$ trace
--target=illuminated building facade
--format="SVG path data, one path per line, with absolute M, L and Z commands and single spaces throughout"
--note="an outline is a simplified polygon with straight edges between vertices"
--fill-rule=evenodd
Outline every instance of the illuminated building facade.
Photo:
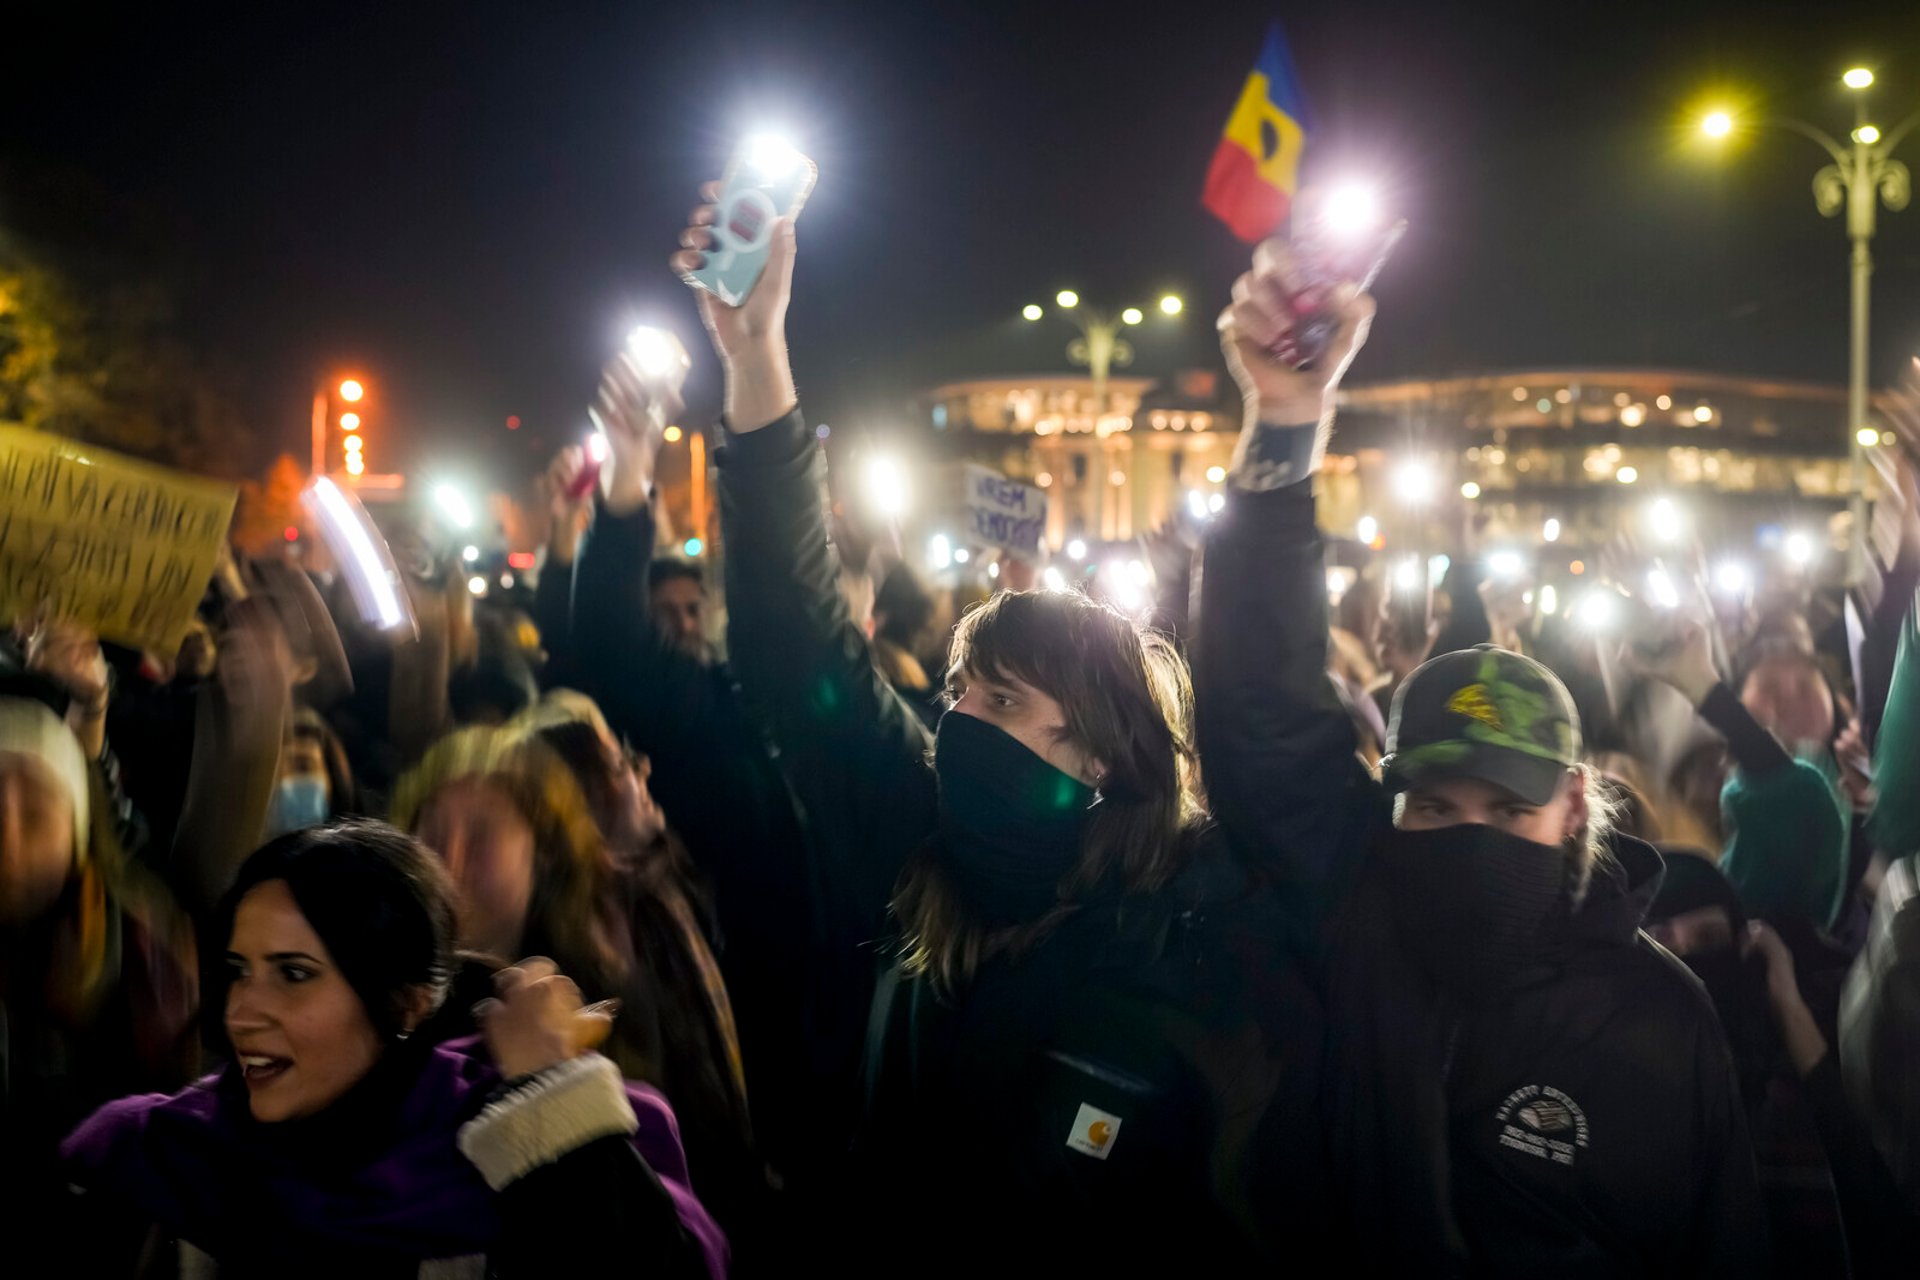
M 1456 540 L 1466 503 L 1477 511 L 1485 538 L 1536 541 L 1548 519 L 1568 546 L 1598 546 L 1655 493 L 1688 497 L 1710 542 L 1747 540 L 1772 525 L 1822 526 L 1845 508 L 1847 475 L 1846 396 L 1842 387 L 1675 371 L 1571 369 L 1367 383 L 1346 389 L 1321 483 L 1321 521 L 1331 535 L 1351 537 L 1361 516 L 1374 515 L 1385 539 L 1441 546 Z M 1194 370 L 1167 380 L 1113 377 L 1103 414 L 1087 377 L 1058 375 L 976 379 L 937 387 L 919 397 L 918 410 L 949 458 L 965 457 L 1048 490 L 1048 541 L 1056 549 L 1072 538 L 1123 542 L 1161 527 L 1182 504 L 1202 508 L 1220 491 L 1239 425 L 1238 399 L 1223 374 Z M 1417 503 L 1397 488 L 1397 474 L 1411 462 L 1429 472 L 1431 493 Z

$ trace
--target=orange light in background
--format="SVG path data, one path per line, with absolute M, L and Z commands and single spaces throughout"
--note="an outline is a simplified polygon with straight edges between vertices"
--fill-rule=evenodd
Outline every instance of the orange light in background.
M 340 422 L 341 428 L 349 432 L 358 430 L 361 423 L 361 418 L 359 414 L 352 412 L 346 412 L 341 415 Z
M 290 543 L 296 541 L 300 535 L 297 527 L 289 525 L 284 530 L 284 540 Z
M 1584 574 L 1586 567 L 1583 560 L 1574 560 L 1569 565 L 1569 572 L 1576 576 Z
M 668 445 L 678 443 L 683 437 L 682 429 L 678 426 L 670 425 L 664 429 L 663 438 Z
M 518 415 L 509 415 L 505 421 L 506 430 L 517 430 L 522 426 L 521 419 Z
M 534 553 L 528 552 L 515 552 L 508 555 L 508 563 L 513 569 L 526 570 L 534 568 L 536 563 L 536 557 Z
M 339 394 L 342 399 L 350 403 L 360 401 L 365 393 L 365 389 L 359 381 L 350 378 L 342 381 L 339 387 Z
M 353 455 L 346 460 L 346 469 L 349 474 L 355 476 L 361 475 L 364 471 L 364 465 L 359 455 Z
M 348 435 L 344 441 L 344 448 L 349 453 L 359 453 L 363 447 L 363 439 L 357 435 Z

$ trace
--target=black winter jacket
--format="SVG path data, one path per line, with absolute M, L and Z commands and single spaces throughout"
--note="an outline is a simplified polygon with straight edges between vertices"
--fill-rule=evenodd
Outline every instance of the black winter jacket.
M 1023 1275 L 1054 1266 L 1129 1274 L 1237 1274 L 1293 1253 L 1321 1229 L 1325 1162 L 1314 1112 L 1321 1026 L 1291 925 L 1215 834 L 1199 831 L 1189 869 L 1159 894 L 1090 902 L 1018 961 L 991 961 L 950 1001 L 896 968 L 885 973 L 874 1001 L 867 1051 L 868 1117 L 861 1136 L 861 1196 L 849 1217 L 842 1271 L 859 1275 L 898 1265 L 943 1274 L 1007 1265 Z M 928 730 L 878 675 L 837 589 L 838 567 L 826 536 L 819 453 L 799 412 L 732 441 L 720 458 L 732 654 L 745 691 L 768 714 L 787 770 L 812 822 L 821 883 L 851 947 L 884 936 L 888 899 L 909 857 L 937 831 Z
M 748 713 L 729 667 L 700 662 L 671 643 L 651 625 L 648 584 L 655 534 L 654 514 L 645 508 L 624 518 L 600 509 L 570 574 L 561 569 L 544 577 L 540 589 L 541 624 L 556 660 L 551 682 L 574 686 L 598 701 L 612 728 L 652 762 L 651 790 L 713 891 L 721 944 L 715 948 L 734 1006 L 757 1138 L 770 1158 L 791 1179 L 804 1182 L 842 1150 L 858 1104 L 853 1083 L 867 1005 L 847 987 L 868 972 L 868 957 L 836 945 L 818 925 L 820 889 L 811 882 L 802 819 L 763 726 Z
M 1390 822 L 1386 795 L 1356 758 L 1353 729 L 1326 676 L 1325 562 L 1309 483 L 1261 494 L 1236 493 L 1214 523 L 1206 553 L 1195 665 L 1201 749 L 1215 812 L 1314 930 L 1326 958 L 1321 973 L 1331 1037 L 1323 1103 L 1342 1205 L 1342 1259 L 1366 1273 L 1616 1275 L 1764 1271 L 1767 1254 L 1761 1202 L 1729 1055 L 1709 1003 L 1690 973 L 1636 930 L 1661 873 L 1658 855 L 1638 841 L 1615 841 L 1621 877 L 1598 877 L 1553 968 L 1531 975 L 1511 997 L 1471 1014 L 1446 1003 L 1400 954 L 1391 935 L 1384 884 L 1368 871 L 1369 853 Z

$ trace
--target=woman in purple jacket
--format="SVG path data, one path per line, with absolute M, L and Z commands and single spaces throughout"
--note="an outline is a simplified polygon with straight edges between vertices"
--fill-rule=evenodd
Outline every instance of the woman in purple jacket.
M 605 1035 L 605 1018 L 581 1009 L 578 989 L 543 959 L 504 970 L 481 1014 L 483 1037 L 434 1046 L 411 1034 L 443 1001 L 453 960 L 452 893 L 437 858 L 385 824 L 351 823 L 287 834 L 251 856 L 219 909 L 205 987 L 210 1041 L 229 1065 L 180 1094 L 130 1097 L 108 1105 L 79 1128 L 63 1149 L 87 1228 L 75 1236 L 89 1275 L 355 1277 L 593 1275 L 640 1269 L 650 1276 L 717 1278 L 726 1272 L 726 1244 L 690 1189 L 673 1115 L 661 1095 L 627 1080 L 589 1047 Z

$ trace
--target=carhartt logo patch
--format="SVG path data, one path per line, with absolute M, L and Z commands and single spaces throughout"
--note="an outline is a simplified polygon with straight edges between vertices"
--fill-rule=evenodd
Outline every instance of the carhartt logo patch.
M 1447 711 L 1472 718 L 1498 731 L 1504 732 L 1504 726 L 1499 711 L 1489 697 L 1487 687 L 1482 684 L 1473 684 L 1462 688 L 1455 692 L 1445 705 Z
M 1122 1122 L 1119 1117 L 1084 1103 L 1079 1108 L 1066 1144 L 1069 1148 L 1098 1159 L 1105 1160 L 1112 1149 Z

